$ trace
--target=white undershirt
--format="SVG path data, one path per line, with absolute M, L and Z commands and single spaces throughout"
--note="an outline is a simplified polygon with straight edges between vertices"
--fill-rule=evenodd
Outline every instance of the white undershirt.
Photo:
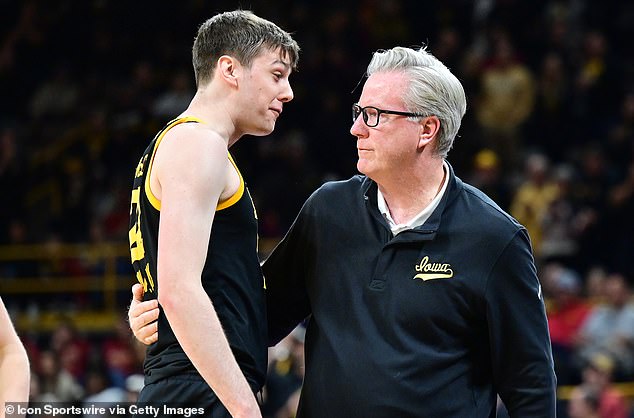
M 442 186 L 440 190 L 428 206 L 406 223 L 396 224 L 391 215 L 384 197 L 377 187 L 377 194 L 378 208 L 388 223 L 388 224 L 394 236 L 399 233 L 419 226 L 425 223 L 439 204 L 446 190 L 448 183 L 448 177 L 447 173 L 449 172 L 446 162 L 443 162 L 444 178 Z

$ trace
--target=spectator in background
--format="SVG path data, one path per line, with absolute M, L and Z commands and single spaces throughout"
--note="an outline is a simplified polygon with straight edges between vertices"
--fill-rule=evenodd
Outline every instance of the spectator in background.
M 543 268 L 543 279 L 545 292 L 549 293 L 547 314 L 555 367 L 559 386 L 578 382 L 580 376 L 574 360 L 574 352 L 577 335 L 592 307 L 581 297 L 582 283 L 580 278 L 575 271 L 557 264 L 550 263 Z
M 526 146 L 531 149 L 540 149 L 551 157 L 558 160 L 563 159 L 576 138 L 569 134 L 571 90 L 568 70 L 561 54 L 550 52 L 543 56 L 535 88 L 536 94 L 535 108 L 528 125 L 530 134 L 526 139 Z
M 46 350 L 40 353 L 39 362 L 40 366 L 39 375 L 39 385 L 40 393 L 38 401 L 46 399 L 54 399 L 60 402 L 75 402 L 80 400 L 84 395 L 84 389 L 74 377 L 71 373 L 61 367 L 58 356 L 55 352 Z
M 613 220 L 607 216 L 606 209 L 608 202 L 608 194 L 615 182 L 614 171 L 609 157 L 605 152 L 603 143 L 590 143 L 578 150 L 575 159 L 577 163 L 577 179 L 574 184 L 573 193 L 574 199 L 581 206 L 578 218 L 578 227 L 581 232 L 577 242 L 579 250 L 578 257 L 579 262 L 578 269 L 587 270 L 591 268 L 593 264 L 598 263 L 609 265 L 611 269 L 618 269 L 618 265 L 608 264 L 612 258 L 611 254 L 621 249 L 614 247 L 609 231 L 617 229 L 621 231 L 628 231 L 627 225 L 613 224 Z
M 585 287 L 585 297 L 590 305 L 595 306 L 605 302 L 605 282 L 607 275 L 605 268 L 599 265 L 592 266 L 587 272 L 584 281 Z
M 529 156 L 525 163 L 524 178 L 517 188 L 511 202 L 510 208 L 510 212 L 520 223 L 526 227 L 530 235 L 534 253 L 538 262 L 539 262 L 541 254 L 541 245 L 544 220 L 549 207 L 558 196 L 559 191 L 557 185 L 550 179 L 550 164 L 548 158 L 544 155 L 540 153 L 534 153 Z
M 120 318 L 115 325 L 114 335 L 106 338 L 101 346 L 101 351 L 105 364 L 105 372 L 112 385 L 119 388 L 124 388 L 126 384 L 126 378 L 136 372 L 142 372 L 141 364 L 137 362 L 133 339 L 127 322 L 124 318 Z
M 159 95 L 154 102 L 152 106 L 152 110 L 153 116 L 161 119 L 168 118 L 181 113 L 187 108 L 195 92 L 194 92 L 190 83 L 189 71 L 180 70 L 171 78 L 169 90 Z
M 80 89 L 76 79 L 71 73 L 72 69 L 68 63 L 61 63 L 56 66 L 53 73 L 53 77 L 40 85 L 31 99 L 30 110 L 32 117 L 38 120 L 46 117 L 67 115 L 77 104 Z
M 21 341 L 14 328 L 8 313 L 1 298 L 0 301 L 0 418 L 4 417 L 5 410 L 4 404 L 8 402 L 27 402 L 29 395 L 30 374 L 29 361 L 26 351 Z
M 576 387 L 572 390 L 567 409 L 568 414 L 568 418 L 604 418 L 599 413 L 599 394 L 596 389 L 589 385 L 581 385 Z
M 577 129 L 572 131 L 573 136 L 583 141 L 589 139 L 583 126 L 589 117 L 605 120 L 611 112 L 617 109 L 618 80 L 620 79 L 617 69 L 618 65 L 615 61 L 610 50 L 610 44 L 602 29 L 592 29 L 583 34 L 582 47 L 580 59 L 575 64 L 575 71 L 573 85 L 573 91 L 572 110 L 574 114 Z M 605 133 L 606 125 L 598 124 L 594 129 L 601 133 Z
M 561 164 L 554 167 L 551 178 L 556 187 L 556 195 L 546 209 L 541 221 L 541 232 L 540 255 L 543 262 L 558 262 L 563 264 L 576 266 L 578 251 L 577 240 L 583 230 L 583 214 L 573 194 L 575 170 L 571 165 Z
M 473 159 L 473 169 L 469 182 L 482 191 L 496 202 L 503 208 L 508 208 L 511 196 L 511 191 L 508 186 L 506 179 L 503 175 L 500 159 L 496 153 L 489 149 L 479 150 Z
M 264 402 L 262 408 L 263 418 L 288 418 L 293 417 L 297 410 L 300 390 L 302 385 L 304 374 L 304 350 L 305 328 L 301 324 L 277 345 L 269 350 L 269 367 Z
M 49 347 L 55 357 L 61 368 L 72 375 L 75 380 L 79 381 L 83 381 L 85 374 L 91 348 L 91 342 L 79 334 L 75 325 L 69 317 L 61 320 L 51 334 Z
M 576 353 L 581 362 L 586 362 L 594 358 L 598 354 L 610 355 L 614 361 L 614 372 L 616 378 L 620 379 L 633 377 L 634 367 L 634 306 L 630 288 L 624 276 L 619 273 L 610 273 L 605 280 L 605 300 L 602 304 L 595 306 L 589 314 L 580 331 L 576 340 Z
M 86 381 L 85 385 L 86 393 L 82 400 L 83 406 L 89 407 L 93 404 L 109 408 L 127 401 L 127 394 L 125 389 L 113 385 L 102 365 L 98 365 L 97 367 L 89 369 L 86 374 Z M 100 418 L 100 415 L 84 415 L 84 418 Z
M 477 119 L 483 131 L 484 145 L 495 151 L 500 157 L 505 169 L 512 172 L 516 169 L 522 147 L 522 128 L 533 110 L 535 95 L 533 75 L 528 67 L 521 63 L 516 55 L 511 39 L 507 34 L 501 33 L 493 42 L 493 55 L 490 62 L 484 66 L 481 76 L 481 89 L 476 111 Z
M 583 377 L 582 384 L 595 391 L 598 395 L 598 414 L 600 418 L 629 418 L 629 407 L 625 398 L 614 386 L 612 381 L 614 369 L 614 362 L 610 356 L 601 353 L 597 353 L 591 357 L 583 369 Z

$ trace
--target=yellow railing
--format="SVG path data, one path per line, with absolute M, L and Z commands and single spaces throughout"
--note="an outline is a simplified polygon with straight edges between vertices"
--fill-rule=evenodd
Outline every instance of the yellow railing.
M 69 314 L 61 314 L 57 312 L 39 312 L 35 314 L 21 311 L 15 319 L 17 328 L 34 331 L 46 331 L 52 329 L 64 317 L 70 316 L 79 327 L 94 330 L 111 329 L 115 321 L 124 314 L 120 306 L 117 306 L 117 292 L 129 289 L 135 280 L 132 274 L 117 274 L 117 263 L 129 262 L 130 258 L 128 246 L 121 243 L 87 244 L 51 244 L 0 246 L 0 269 L 10 263 L 32 262 L 38 271 L 45 264 L 54 265 L 71 261 L 87 266 L 100 266 L 98 275 L 74 275 L 40 274 L 36 277 L 0 277 L 0 295 L 9 300 L 12 296 L 29 295 L 52 295 L 65 293 L 76 294 L 91 292 L 99 293 L 103 298 L 103 308 L 99 310 L 86 310 Z
M 97 244 L 70 244 L 54 243 L 23 245 L 0 246 L 0 296 L 8 300 L 14 297 L 34 295 L 38 296 L 66 294 L 98 293 L 103 299 L 103 308 L 97 310 L 84 308 L 70 313 L 40 310 L 36 312 L 18 312 L 15 319 L 17 328 L 32 331 L 50 331 L 62 320 L 70 317 L 78 328 L 90 331 L 104 331 L 111 330 L 117 320 L 126 315 L 125 306 L 121 306 L 121 297 L 117 302 L 117 295 L 127 291 L 130 296 L 129 289 L 136 279 L 133 274 L 122 274 L 117 272 L 117 264 L 130 263 L 129 247 L 125 242 Z M 11 263 L 32 262 L 37 270 L 47 270 L 42 266 L 53 265 L 60 265 L 70 260 L 88 266 L 100 264 L 100 273 L 91 275 L 64 275 L 62 269 L 56 274 L 39 274 L 35 277 L 2 277 L 2 267 Z M 259 248 L 261 255 L 268 254 L 280 239 L 260 239 Z
M 616 383 L 613 383 L 614 388 L 618 390 L 623 396 L 629 400 L 634 400 L 634 382 L 620 382 Z M 560 386 L 557 390 L 557 398 L 561 400 L 569 400 L 571 396 L 573 390 L 576 386 Z

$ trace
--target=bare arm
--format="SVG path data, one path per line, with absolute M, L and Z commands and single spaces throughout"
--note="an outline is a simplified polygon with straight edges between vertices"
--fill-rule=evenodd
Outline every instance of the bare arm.
M 177 339 L 193 364 L 231 414 L 235 417 L 259 417 L 260 413 L 255 397 L 233 355 L 211 300 L 202 286 L 201 275 L 206 258 L 215 208 L 227 182 L 227 145 L 221 138 L 199 129 L 177 127 L 172 131 L 174 135 L 171 139 L 166 137 L 157 153 L 154 164 L 161 191 L 161 211 L 158 246 L 158 299 Z
M 27 354 L 14 328 L 7 311 L 1 299 L 0 300 L 0 402 L 3 402 L 0 406 L 0 417 L 4 417 L 4 403 L 9 402 L 27 402 L 29 395 L 30 371 Z

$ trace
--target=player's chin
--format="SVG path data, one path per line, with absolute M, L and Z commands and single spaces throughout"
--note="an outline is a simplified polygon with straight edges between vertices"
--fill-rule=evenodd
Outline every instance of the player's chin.
M 258 136 L 265 136 L 271 134 L 274 130 L 275 126 L 275 122 L 274 121 L 269 124 L 261 126 L 258 127 L 251 132 L 251 135 Z

